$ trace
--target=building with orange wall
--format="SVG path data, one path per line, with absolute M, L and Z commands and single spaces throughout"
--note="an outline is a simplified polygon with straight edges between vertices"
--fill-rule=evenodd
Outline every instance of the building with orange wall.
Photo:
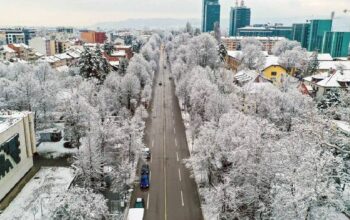
M 106 33 L 104 32 L 86 31 L 81 31 L 80 35 L 80 39 L 84 42 L 87 43 L 96 43 L 103 44 L 107 39 Z

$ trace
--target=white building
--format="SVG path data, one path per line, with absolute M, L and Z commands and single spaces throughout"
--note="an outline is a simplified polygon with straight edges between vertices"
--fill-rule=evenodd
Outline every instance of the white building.
M 56 53 L 56 43 L 54 40 L 50 40 L 42 37 L 36 37 L 30 40 L 29 41 L 29 46 L 35 50 L 35 51 L 48 56 L 53 55 Z
M 350 71 L 348 70 L 339 71 L 341 70 L 330 69 L 329 72 L 322 72 L 318 74 L 304 78 L 304 82 L 306 86 L 309 86 L 308 89 L 310 93 L 311 93 L 318 98 L 320 98 L 332 89 L 339 89 L 348 90 L 350 87 Z
M 2 200 L 10 191 L 33 166 L 33 154 L 36 153 L 36 144 L 34 128 L 34 114 L 30 112 L 22 112 L 0 111 L 0 200 Z
M 8 45 L 2 45 L 4 46 L 0 46 L 0 60 L 3 60 L 8 61 L 14 58 L 16 58 L 17 55 L 15 50 L 11 49 Z

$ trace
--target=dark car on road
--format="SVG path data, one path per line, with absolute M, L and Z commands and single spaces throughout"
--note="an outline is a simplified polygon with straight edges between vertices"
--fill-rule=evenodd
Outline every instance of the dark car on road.
M 159 82 L 159 86 L 162 86 L 162 82 Z
M 141 175 L 141 180 L 140 185 L 141 189 L 145 189 L 149 188 L 149 174 L 145 174 Z
M 141 168 L 141 175 L 147 174 L 148 176 L 149 172 L 149 165 L 147 164 L 143 164 Z

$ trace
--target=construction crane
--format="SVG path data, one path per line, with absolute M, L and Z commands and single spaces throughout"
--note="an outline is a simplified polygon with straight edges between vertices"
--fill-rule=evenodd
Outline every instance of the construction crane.
M 344 9 L 342 12 L 345 14 L 350 13 L 350 10 L 348 9 Z M 336 15 L 335 11 L 332 11 L 331 16 L 332 21 L 335 17 L 335 13 Z

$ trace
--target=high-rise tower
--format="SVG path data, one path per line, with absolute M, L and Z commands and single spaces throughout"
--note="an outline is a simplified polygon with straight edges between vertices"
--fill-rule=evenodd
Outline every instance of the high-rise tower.
M 250 25 L 251 15 L 251 9 L 245 6 L 244 0 L 241 1 L 241 5 L 239 7 L 238 0 L 236 0 L 236 5 L 235 7 L 231 7 L 230 16 L 230 23 L 229 32 L 230 36 L 237 36 L 237 32 L 238 28 L 240 28 L 245 27 Z
M 218 0 L 203 0 L 202 17 L 202 32 L 209 32 L 214 30 L 214 25 L 216 22 L 220 23 L 220 5 Z

